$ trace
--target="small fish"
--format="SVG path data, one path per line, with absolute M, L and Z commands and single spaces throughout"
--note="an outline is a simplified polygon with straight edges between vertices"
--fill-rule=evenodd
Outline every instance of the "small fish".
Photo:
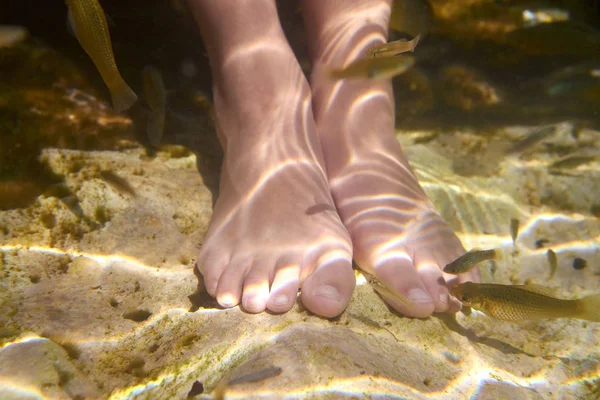
M 549 279 L 553 278 L 556 272 L 558 263 L 557 260 L 557 256 L 555 252 L 551 249 L 548 249 L 547 253 L 546 253 L 549 265 L 550 265 L 550 275 Z
M 220 400 L 225 398 L 225 394 L 228 388 L 232 386 L 244 384 L 249 383 L 254 383 L 262 381 L 271 378 L 275 377 L 281 374 L 282 368 L 276 366 L 272 366 L 260 370 L 254 371 L 242 376 L 228 380 L 224 380 L 215 388 L 214 393 L 214 398 Z
M 136 197 L 136 192 L 131 186 L 125 179 L 110 171 L 101 171 L 99 175 L 102 180 L 106 182 L 109 186 L 119 193 L 128 195 L 132 197 Z
M 229 380 L 228 384 L 231 386 L 236 385 L 248 383 L 253 383 L 262 381 L 280 375 L 283 369 L 277 366 L 276 366 L 272 366 L 256 371 L 254 371 L 245 375 Z
M 14 25 L 0 25 L 0 48 L 7 47 L 11 47 L 21 42 L 27 38 L 28 32 L 26 28 L 22 26 Z
M 366 53 L 367 57 L 375 58 L 382 57 L 389 57 L 398 55 L 402 53 L 409 52 L 413 52 L 417 45 L 420 39 L 420 33 L 415 37 L 409 41 L 402 39 L 391 42 L 385 43 L 381 45 L 368 49 Z
M 597 157 L 593 155 L 576 154 L 572 154 L 565 157 L 549 165 L 548 170 L 573 169 L 579 166 L 591 162 Z
M 106 18 L 100 4 L 95 0 L 66 0 L 68 7 L 68 14 L 69 22 L 80 44 L 93 61 L 101 75 L 111 94 L 114 109 L 120 112 L 128 109 L 138 100 L 136 95 L 122 78 L 116 65 Z
M 512 285 L 490 284 L 479 284 L 471 282 L 466 282 L 456 286 L 450 290 L 452 295 L 459 299 L 463 304 L 482 312 L 491 317 L 508 321 L 537 320 L 551 318 L 576 318 L 600 322 L 600 295 L 593 295 L 574 300 L 561 299 L 553 297 L 550 289 L 536 285 Z
M 165 121 L 167 94 L 160 71 L 156 67 L 150 66 L 145 66 L 142 73 L 144 92 L 144 99 L 149 108 L 146 124 L 146 131 L 152 145 L 156 147 L 160 145 L 163 134 Z
M 478 264 L 486 260 L 495 259 L 497 255 L 495 249 L 485 250 L 481 250 L 473 249 L 466 253 L 462 256 L 455 260 L 445 266 L 443 270 L 445 273 L 454 274 L 456 275 L 470 271 L 473 268 Z
M 361 59 L 356 61 L 344 68 L 330 71 L 330 77 L 335 80 L 346 79 L 370 79 L 374 80 L 389 79 L 406 71 L 414 65 L 415 61 L 414 55 L 403 54 L 395 57 L 390 57 Z
M 392 290 L 388 288 L 380 282 L 372 275 L 365 272 L 361 270 L 361 272 L 365 277 L 367 281 L 384 299 L 388 299 L 393 300 L 404 306 L 408 307 L 412 306 L 412 302 L 406 298 L 403 294 Z
M 525 136 L 509 147 L 507 151 L 508 154 L 523 153 L 527 151 L 551 134 L 555 132 L 555 126 L 551 125 L 542 128 L 532 133 Z
M 520 221 L 519 220 L 515 218 L 511 218 L 510 221 L 510 231 L 512 240 L 514 245 L 516 241 L 518 236 L 519 230 Z

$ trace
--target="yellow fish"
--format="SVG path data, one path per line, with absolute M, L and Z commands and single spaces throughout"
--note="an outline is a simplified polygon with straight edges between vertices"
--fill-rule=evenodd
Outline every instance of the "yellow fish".
M 402 53 L 409 52 L 413 52 L 417 45 L 420 39 L 420 33 L 415 37 L 409 41 L 402 39 L 391 42 L 385 43 L 376 47 L 368 49 L 366 53 L 368 58 L 369 57 L 375 58 L 380 57 L 389 57 L 398 55 Z
M 105 15 L 97 0 L 67 0 L 69 22 L 80 44 L 93 61 L 101 75 L 111 94 L 114 109 L 119 112 L 129 109 L 137 100 L 137 96 L 122 78 L 119 72 L 114 58 L 110 36 Z
M 402 305 L 408 307 L 412 306 L 412 302 L 401 293 L 390 289 L 385 286 L 374 276 L 361 270 L 361 272 L 364 276 L 368 283 L 371 284 L 375 291 L 381 295 L 385 299 L 390 299 L 395 301 Z
M 335 80 L 346 79 L 370 79 L 374 80 L 389 79 L 406 71 L 414 65 L 416 59 L 411 55 L 404 54 L 394 57 L 389 57 L 362 59 L 356 61 L 347 66 L 346 68 L 330 71 L 330 77 Z
M 161 73 L 158 69 L 152 66 L 146 66 L 142 72 L 144 92 L 144 99 L 150 110 L 146 123 L 146 131 L 152 145 L 157 146 L 160 144 L 164 129 L 166 109 L 166 101 L 167 95 Z
M 478 250 L 474 249 L 466 253 L 462 256 L 448 264 L 444 267 L 443 272 L 451 274 L 456 274 L 456 275 L 467 272 L 480 263 L 486 260 L 495 259 L 497 255 L 495 250 Z
M 466 282 L 456 286 L 450 290 L 451 294 L 457 298 L 465 305 L 480 311 L 493 318 L 509 321 L 534 320 L 553 318 L 576 318 L 600 322 L 600 295 L 593 295 L 574 300 L 561 299 L 553 297 L 550 289 L 536 285 L 517 285 L 479 284 L 471 282 Z

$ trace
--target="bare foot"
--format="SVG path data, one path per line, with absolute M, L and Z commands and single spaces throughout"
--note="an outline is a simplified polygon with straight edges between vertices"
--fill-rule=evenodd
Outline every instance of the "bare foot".
M 351 263 L 351 240 L 334 208 L 324 169 L 324 161 L 313 118 L 310 89 L 280 27 L 274 0 L 239 1 L 235 0 L 190 0 L 190 5 L 198 22 L 208 50 L 214 77 L 215 109 L 220 137 L 225 153 L 219 196 L 198 262 L 208 292 L 224 307 L 232 307 L 240 303 L 249 312 L 271 311 L 284 313 L 293 307 L 300 285 L 302 302 L 312 312 L 327 317 L 337 316 L 347 307 L 355 284 Z
M 437 213 L 418 182 L 402 152 L 394 132 L 394 107 L 391 81 L 346 80 L 334 82 L 328 80 L 324 68 L 340 68 L 365 55 L 366 49 L 385 42 L 390 10 L 390 1 L 376 0 L 324 2 L 320 0 L 304 0 L 304 11 L 314 65 L 311 80 L 315 116 L 326 163 L 333 198 L 342 219 L 352 238 L 355 260 L 360 268 L 376 276 L 383 284 L 404 294 L 413 304 L 409 307 L 390 300 L 390 305 L 407 316 L 428 317 L 432 312 L 457 311 L 461 306 L 449 293 L 441 268 L 465 252 L 461 243 L 450 228 Z M 477 280 L 479 271 L 475 271 L 453 280 Z

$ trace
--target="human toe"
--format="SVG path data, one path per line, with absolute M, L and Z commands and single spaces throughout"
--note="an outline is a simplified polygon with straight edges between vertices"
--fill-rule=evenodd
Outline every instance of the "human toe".
M 312 312 L 318 315 L 328 318 L 334 317 L 342 313 L 348 305 L 356 282 L 350 259 L 346 258 L 338 258 L 322 264 L 305 280 L 302 286 L 301 297 L 303 304 Z
M 277 263 L 275 269 L 275 275 L 271 287 L 270 295 L 266 307 L 271 311 L 277 313 L 281 313 L 289 311 L 293 306 L 296 300 L 300 284 L 299 277 L 301 260 L 288 257 L 282 257 Z
M 216 297 L 217 289 L 220 278 L 223 272 L 227 267 L 231 257 L 227 254 L 217 252 L 213 253 L 203 252 L 198 258 L 197 266 L 203 277 L 203 280 L 207 293 L 213 297 Z
M 228 308 L 236 306 L 240 303 L 244 280 L 247 271 L 249 270 L 253 263 L 253 259 L 243 258 L 233 258 L 220 277 L 216 292 L 216 298 L 218 303 L 223 307 Z
M 265 310 L 269 296 L 269 288 L 270 272 L 273 267 L 273 261 L 268 259 L 259 259 L 254 261 L 244 279 L 243 285 L 242 304 L 243 310 L 253 313 L 258 313 Z
M 430 316 L 434 311 L 436 306 L 434 300 L 417 272 L 412 260 L 405 254 L 398 254 L 397 257 L 391 258 L 376 266 L 375 271 L 376 278 L 384 285 L 393 291 L 402 294 L 410 303 L 410 305 L 404 304 L 392 299 L 386 297 L 385 299 L 394 309 L 407 316 L 422 318 Z

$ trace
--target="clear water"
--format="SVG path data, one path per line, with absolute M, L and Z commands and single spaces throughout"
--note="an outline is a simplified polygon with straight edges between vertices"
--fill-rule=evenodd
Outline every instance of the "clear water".
M 112 110 L 108 91 L 96 69 L 66 26 L 66 6 L 61 2 L 25 1 L 0 4 L 0 25 L 21 25 L 29 31 L 28 39 L 0 50 L 0 398 L 180 398 L 203 386 L 209 393 L 226 379 L 280 367 L 281 371 L 227 391 L 227 396 L 301 397 L 401 396 L 415 398 L 598 398 L 600 387 L 599 323 L 567 319 L 511 324 L 478 315 L 411 320 L 389 311 L 361 276 L 352 303 L 344 315 L 333 321 L 321 320 L 297 308 L 282 316 L 220 309 L 201 289 L 193 268 L 217 194 L 222 155 L 210 112 L 211 72 L 199 32 L 183 1 L 101 1 L 110 23 L 114 50 L 121 75 L 138 94 L 142 92 L 141 69 L 150 64 L 161 70 L 169 96 L 169 111 L 160 147 L 151 146 L 145 130 L 147 111 L 141 101 L 124 114 Z M 431 1 L 434 19 L 416 50 L 416 67 L 394 79 L 398 137 L 421 182 L 440 213 L 458 233 L 466 248 L 497 248 L 502 255 L 494 264 L 482 265 L 482 280 L 507 284 L 539 283 L 555 289 L 558 297 L 574 298 L 599 292 L 598 240 L 600 233 L 600 6 L 594 1 L 548 1 L 543 2 L 472 0 L 461 2 Z M 283 28 L 303 68 L 310 71 L 298 3 L 280 3 Z M 526 27 L 533 11 L 569 11 L 568 21 Z M 558 254 L 558 268 L 552 279 L 546 257 L 548 247 Z M 511 217 L 520 221 L 518 240 L 513 244 L 509 226 Z M 523 141 L 548 127 L 538 141 Z M 126 180 L 107 178 L 106 171 Z

